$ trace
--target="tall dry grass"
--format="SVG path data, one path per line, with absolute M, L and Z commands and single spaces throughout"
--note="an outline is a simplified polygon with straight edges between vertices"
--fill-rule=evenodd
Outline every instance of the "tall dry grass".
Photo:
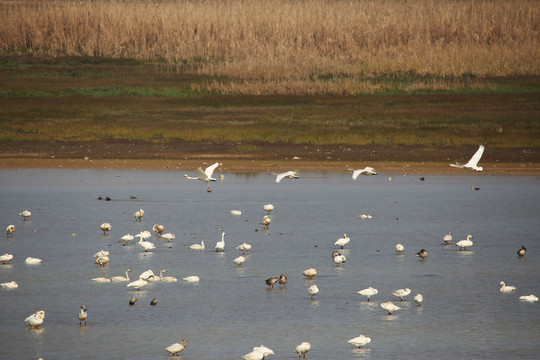
M 410 74 L 441 79 L 428 86 L 441 88 L 452 87 L 455 78 L 477 76 L 540 75 L 540 1 L 533 0 L 293 0 L 119 1 L 44 1 L 4 1 L 0 3 L 0 50 L 2 54 L 49 56 L 94 56 L 166 62 L 178 71 L 214 76 L 216 80 L 207 84 L 207 89 L 231 93 L 289 93 L 294 94 L 375 92 L 386 86 L 377 80 L 380 75 L 401 76 Z

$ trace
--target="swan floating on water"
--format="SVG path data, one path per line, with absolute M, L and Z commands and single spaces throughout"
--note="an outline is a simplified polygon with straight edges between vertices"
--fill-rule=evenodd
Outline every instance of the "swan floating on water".
M 10 282 L 4 283 L 0 283 L 0 287 L 8 289 L 15 289 L 19 287 L 18 283 L 16 281 L 12 281 Z
M 265 204 L 264 206 L 263 204 L 263 208 L 269 215 L 270 213 L 270 212 L 274 210 L 274 205 L 272 204 Z
M 513 286 L 507 286 L 504 281 L 501 281 L 499 285 L 501 286 L 500 291 L 501 292 L 512 292 L 516 290 L 517 289 Z
M 443 241 L 447 244 L 451 242 L 453 238 L 451 232 L 448 233 L 448 234 L 444 236 Z
M 125 272 L 125 277 L 123 276 L 117 276 L 111 277 L 111 281 L 116 282 L 129 282 L 130 280 L 128 273 L 132 270 L 128 268 Z
M 529 295 L 521 296 L 520 295 L 519 300 L 530 302 L 534 302 L 538 301 L 538 297 L 532 294 Z
M 0 262 L 4 264 L 5 264 L 13 259 L 14 256 L 11 254 L 5 253 L 2 255 L 0 255 Z
M 18 214 L 21 216 L 22 216 L 24 220 L 26 220 L 30 217 L 32 213 L 28 210 L 25 210 Z
M 404 246 L 402 244 L 398 243 L 397 245 L 396 243 L 395 250 L 398 255 L 402 255 L 401 254 L 404 250 Z
M 410 289 L 406 287 L 406 288 L 395 290 L 392 294 L 395 296 L 400 298 L 400 301 L 402 301 L 404 297 L 408 296 L 411 292 L 411 290 Z
M 427 258 L 428 254 L 428 253 L 425 249 L 421 249 L 417 254 L 416 252 L 416 257 L 417 255 L 420 259 L 424 259 Z
M 317 275 L 317 270 L 314 268 L 310 268 L 308 269 L 303 271 L 303 275 L 308 278 L 312 278 Z
M 246 260 L 246 258 L 244 256 L 240 256 L 236 258 L 232 261 L 237 265 L 239 266 L 243 265 L 243 264 Z
M 100 226 L 100 228 L 104 233 L 105 234 L 110 231 L 111 231 L 112 227 L 110 223 L 102 223 Z
M 371 287 L 364 289 L 357 292 L 359 294 L 363 296 L 367 297 L 368 300 L 367 300 L 369 303 L 371 295 L 372 296 L 378 294 L 378 290 L 372 287 Z
M 139 279 L 137 280 L 132 282 L 128 284 L 127 285 L 128 288 L 133 288 L 138 290 L 139 292 L 140 288 L 141 288 L 147 285 L 149 283 L 145 280 L 143 279 Z
M 362 215 L 358 215 L 357 218 L 362 219 L 372 219 L 372 215 L 366 214 L 360 214 Z
M 223 251 L 224 251 L 225 245 L 225 240 L 224 240 L 226 233 L 224 232 L 222 232 L 222 236 L 221 241 L 217 242 L 215 248 L 216 252 Z
M 299 175 L 297 172 L 293 171 L 286 171 L 288 172 L 281 173 L 277 175 L 276 179 L 276 183 L 280 183 L 282 179 L 286 178 L 289 179 L 299 179 Z
M 183 280 L 187 282 L 199 282 L 200 280 L 201 279 L 197 276 L 193 275 L 192 276 L 184 277 Z
M 348 343 L 354 346 L 360 347 L 359 348 L 368 344 L 371 342 L 371 338 L 363 335 L 361 335 L 357 337 L 349 340 Z
M 317 295 L 319 293 L 319 289 L 316 284 L 314 284 L 308 288 L 308 292 L 311 297 L 312 300 L 313 298 L 313 296 Z
M 193 244 L 189 246 L 190 249 L 195 250 L 203 250 L 205 249 L 204 240 L 204 236 L 202 236 L 201 239 L 201 243 L 199 244 Z
M 110 279 L 106 277 L 100 277 L 96 278 L 93 278 L 92 281 L 94 282 L 103 283 L 107 283 L 111 282 L 111 279 Z
M 85 306 L 81 306 L 80 308 L 80 312 L 78 314 L 78 318 L 80 322 L 80 325 L 82 325 L 82 322 L 83 320 L 86 326 L 87 314 L 87 308 Z
M 414 299 L 415 303 L 420 307 L 423 302 L 423 295 L 419 293 L 416 295 L 415 295 Z
M 133 216 L 136 220 L 137 221 L 142 221 L 142 217 L 143 217 L 145 212 L 144 211 L 143 209 L 140 209 L 134 213 Z
M 232 210 L 231 209 L 230 214 L 233 215 L 237 216 L 242 215 L 242 211 L 238 210 Z
M 243 254 L 245 254 L 245 252 L 250 250 L 252 246 L 251 245 L 244 242 L 244 243 L 236 247 L 236 249 L 242 251 Z
M 36 328 L 43 324 L 45 316 L 45 311 L 41 310 L 29 316 L 24 320 L 30 327 L 35 328 Z
M 110 254 L 109 251 L 101 250 L 97 252 L 92 256 L 95 258 L 104 257 L 109 255 Z
M 42 260 L 38 258 L 29 257 L 25 259 L 25 264 L 30 265 L 37 265 L 42 263 Z
M 346 236 L 348 235 L 346 234 L 344 234 L 343 237 L 338 239 L 335 243 L 336 246 L 340 246 L 342 250 L 343 248 L 344 250 L 344 246 L 348 244 L 350 242 L 350 238 Z
M 463 168 L 467 168 L 475 170 L 479 172 L 483 172 L 483 167 L 478 167 L 478 163 L 480 160 L 483 154 L 484 150 L 485 147 L 483 145 L 479 145 L 479 147 L 475 154 L 473 155 L 469 161 L 469 162 L 464 165 L 460 165 L 460 164 L 456 162 L 456 164 L 450 164 L 448 165 L 452 167 Z
M 296 353 L 299 355 L 299 359 L 303 354 L 304 359 L 305 358 L 307 351 L 308 353 L 312 345 L 308 342 L 303 342 L 297 346 L 294 351 Z
M 472 235 L 468 235 L 467 238 L 468 239 L 458 241 L 455 245 L 459 247 L 459 250 L 463 250 L 473 245 L 473 242 L 470 240 L 473 238 Z
M 163 273 L 167 271 L 168 270 L 163 269 L 162 271 L 161 269 L 158 280 L 161 282 L 176 282 L 179 280 L 174 276 L 163 276 Z
M 5 232 L 6 234 L 6 236 L 13 236 L 13 234 L 15 231 L 15 225 L 11 225 L 13 224 L 9 225 L 8 225 Z
M 355 170 L 353 171 L 352 176 L 353 180 L 357 180 L 360 174 L 368 176 L 373 175 L 377 175 L 377 173 L 373 167 L 364 167 L 366 168 Z
M 391 302 L 382 303 L 380 304 L 381 308 L 388 312 L 390 315 L 394 312 L 402 308 L 394 304 L 390 301 Z
M 166 348 L 166 351 L 171 354 L 176 355 L 185 350 L 187 345 L 187 341 L 184 339 L 179 342 L 180 343 L 175 343 L 171 345 Z

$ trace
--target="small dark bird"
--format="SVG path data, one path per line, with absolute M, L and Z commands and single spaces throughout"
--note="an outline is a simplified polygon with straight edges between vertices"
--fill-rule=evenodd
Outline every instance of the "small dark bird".
M 428 254 L 426 250 L 425 249 L 421 249 L 417 254 L 416 252 L 416 257 L 417 255 L 420 259 L 424 259 L 427 258 Z
M 420 181 L 424 181 L 426 179 L 424 177 L 420 177 Z
M 518 250 L 517 253 L 520 259 L 521 258 L 525 255 L 527 249 L 525 248 L 527 247 L 522 246 L 521 249 Z
M 108 195 L 105 199 L 107 201 L 111 201 L 111 199 Z
M 100 195 L 99 194 L 98 200 L 103 200 L 104 198 Z
M 210 187 L 207 189 L 207 192 L 211 192 L 212 191 Z
M 85 306 L 81 306 L 80 309 L 81 309 L 78 315 L 78 318 L 80 322 L 80 325 L 82 325 L 83 320 L 86 326 L 87 314 L 87 308 Z
M 154 306 L 157 305 L 157 300 L 154 298 L 153 298 L 150 303 L 150 305 Z
M 133 195 L 129 195 L 131 196 L 128 198 L 133 199 L 137 199 L 137 197 Z
M 480 188 L 478 187 L 471 187 L 471 190 L 480 190 Z
M 266 279 L 266 284 L 270 286 L 272 288 L 274 288 L 274 284 L 279 281 L 277 277 L 272 277 L 268 279 Z
M 132 298 L 129 302 L 129 305 L 133 305 L 137 302 L 137 298 L 136 297 Z
M 285 275 L 281 274 L 279 278 L 279 282 L 280 286 L 282 285 L 286 285 L 287 281 L 287 277 Z

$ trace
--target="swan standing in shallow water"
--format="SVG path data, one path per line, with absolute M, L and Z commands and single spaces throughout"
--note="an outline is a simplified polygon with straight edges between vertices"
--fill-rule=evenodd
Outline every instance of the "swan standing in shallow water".
M 200 280 L 201 279 L 197 276 L 193 275 L 193 276 L 184 277 L 183 280 L 187 282 L 199 282 Z
M 263 209 L 268 213 L 266 214 L 270 214 L 270 212 L 274 210 L 274 205 L 272 204 L 265 204 L 264 206 L 263 204 Z
M 363 335 L 361 335 L 357 337 L 349 340 L 348 343 L 354 346 L 360 347 L 359 348 L 368 344 L 371 342 L 371 338 Z
M 172 239 L 173 241 L 176 237 L 174 233 L 168 233 L 160 235 L 160 238 L 166 239 L 169 243 Z
M 395 250 L 398 255 L 401 255 L 404 250 L 404 246 L 402 244 L 398 243 L 397 245 L 396 243 Z
M 12 281 L 10 282 L 4 283 L 0 283 L 0 287 L 8 289 L 15 289 L 19 287 L 18 283 L 16 281 Z
M 127 245 L 130 241 L 134 240 L 134 236 L 128 233 L 129 234 L 124 235 L 119 241 L 124 243 L 123 246 Z
M 299 359 L 303 354 L 303 358 L 305 358 L 307 351 L 308 353 L 312 345 L 308 342 L 303 342 L 297 346 L 294 351 L 296 353 L 299 355 Z
M 159 224 L 154 224 L 152 229 L 156 235 L 160 235 L 162 234 L 164 230 L 164 226 Z
M 458 241 L 455 245 L 458 246 L 460 251 L 466 249 L 474 244 L 473 243 L 471 240 L 473 238 L 472 235 L 468 235 L 467 238 L 468 239 Z
M 451 232 L 450 232 L 446 235 L 445 235 L 443 239 L 444 243 L 449 244 L 452 240 L 453 238 Z
M 276 179 L 276 183 L 280 183 L 282 179 L 286 178 L 291 179 L 299 179 L 299 175 L 297 172 L 293 171 L 289 171 L 287 172 L 281 173 L 277 175 Z
M 180 341 L 182 342 L 172 344 L 166 348 L 166 351 L 173 355 L 173 356 L 178 354 L 186 349 L 187 343 L 188 342 L 184 339 Z
M 110 223 L 102 223 L 100 226 L 100 228 L 103 232 L 105 234 L 110 231 L 111 231 L 112 227 Z
M 530 302 L 534 302 L 538 301 L 538 297 L 532 294 L 529 295 L 521 296 L 520 295 L 519 300 Z
M 217 242 L 215 248 L 216 252 L 224 251 L 225 245 L 225 240 L 224 240 L 226 233 L 224 232 L 222 232 L 222 236 L 221 241 Z
M 313 296 L 317 295 L 319 292 L 319 287 L 318 289 L 317 285 L 313 285 L 308 288 L 308 292 L 311 297 L 312 300 L 313 298 Z
M 414 299 L 415 303 L 420 307 L 423 302 L 423 295 L 419 293 L 416 295 L 415 295 Z
M 13 259 L 14 256 L 11 254 L 5 253 L 2 255 L 0 255 L 0 262 L 3 264 L 5 264 Z
M 392 293 L 393 295 L 400 298 L 400 301 L 402 301 L 404 297 L 408 296 L 411 292 L 412 291 L 408 288 L 403 288 L 405 289 L 400 289 L 396 290 Z
M 271 218 L 267 215 L 266 215 L 262 218 L 261 223 L 267 230 L 268 228 L 271 223 Z
M 141 288 L 147 285 L 149 283 L 145 280 L 143 279 L 139 279 L 135 281 L 128 284 L 127 285 L 128 288 L 133 288 L 138 290 L 139 292 L 140 288 Z
M 475 170 L 479 172 L 483 171 L 483 167 L 478 167 L 478 163 L 480 160 L 483 154 L 485 146 L 481 145 L 480 145 L 478 149 L 474 155 L 471 158 L 468 163 L 464 165 L 460 165 L 460 164 L 456 162 L 456 164 L 450 164 L 448 165 L 452 167 L 463 168 L 467 168 Z
M 201 239 L 201 243 L 199 244 L 193 244 L 189 246 L 190 249 L 195 250 L 203 250 L 205 249 L 204 240 L 204 235 Z
M 95 260 L 95 264 L 100 266 L 103 267 L 110 261 L 109 257 L 105 256 L 101 257 L 99 257 Z
M 26 220 L 30 217 L 32 213 L 28 210 L 25 210 L 18 214 L 21 216 L 22 216 L 24 220 Z
M 388 312 L 390 316 L 393 312 L 394 312 L 402 308 L 394 304 L 390 301 L 391 302 L 382 303 L 380 304 L 381 308 Z
M 333 257 L 333 260 L 337 267 L 338 266 L 346 262 L 346 257 L 344 255 L 338 254 L 337 256 Z
M 244 256 L 240 256 L 236 258 L 232 261 L 237 265 L 239 266 L 243 265 L 243 264 L 246 260 L 246 258 Z
M 104 257 L 109 255 L 110 254 L 109 251 L 101 250 L 97 252 L 92 256 L 95 258 Z
M 342 238 L 338 239 L 335 243 L 336 246 L 340 246 L 342 250 L 343 248 L 344 250 L 344 246 L 348 244 L 350 242 L 350 238 L 346 236 L 348 235 L 346 234 L 344 234 Z
M 317 270 L 314 268 L 310 268 L 308 269 L 303 271 L 303 275 L 308 278 L 310 279 L 317 275 Z
M 30 265 L 37 265 L 42 263 L 42 260 L 38 258 L 29 257 L 25 259 L 25 264 Z
M 252 246 L 250 244 L 244 243 L 236 247 L 236 249 L 242 251 L 242 254 L 245 254 L 245 252 L 250 250 Z
M 513 286 L 507 286 L 504 281 L 501 281 L 499 285 L 501 286 L 500 291 L 501 292 L 512 292 L 516 290 L 517 289 Z
M 142 221 L 142 217 L 143 217 L 145 212 L 144 211 L 143 209 L 140 209 L 134 213 L 133 216 L 136 220 L 137 221 Z
M 146 252 L 149 250 L 155 249 L 155 245 L 152 243 L 148 241 L 143 241 L 142 237 L 137 244 L 141 246 L 144 250 Z
M 357 180 L 358 176 L 362 174 L 368 176 L 373 175 L 377 175 L 377 173 L 373 167 L 364 167 L 366 168 L 355 170 L 353 171 L 352 176 L 353 180 Z
M 154 278 L 155 276 L 152 270 L 148 270 L 140 274 L 139 279 L 142 279 L 147 280 L 151 278 Z
M 378 294 L 378 290 L 372 287 L 371 287 L 358 291 L 358 294 L 367 297 L 368 300 L 367 300 L 369 303 L 371 295 L 372 296 Z
M 128 273 L 132 270 L 128 268 L 125 272 L 125 277 L 123 276 L 117 276 L 111 277 L 111 281 L 116 282 L 129 282 L 130 280 Z
M 78 318 L 80 322 L 80 325 L 82 325 L 82 322 L 83 320 L 86 326 L 87 314 L 87 308 L 85 306 L 81 306 L 80 308 L 80 312 L 78 314 Z
M 29 316 L 24 320 L 30 327 L 35 328 L 36 328 L 43 324 L 45 316 L 45 311 L 41 310 Z
M 267 347 L 263 345 L 259 345 L 261 346 L 254 347 L 253 350 L 256 351 L 260 352 L 263 354 L 263 358 L 268 357 L 275 354 L 272 350 Z
M 15 225 L 8 225 L 5 232 L 6 234 L 6 236 L 13 236 L 13 234 L 15 230 Z

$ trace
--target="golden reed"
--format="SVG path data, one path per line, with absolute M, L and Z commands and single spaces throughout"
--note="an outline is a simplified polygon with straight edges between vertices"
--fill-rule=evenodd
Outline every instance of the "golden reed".
M 540 71 L 540 2 L 536 0 L 255 0 L 100 1 L 35 0 L 31 1 L 0 1 L 0 50 L 3 55 L 68 56 L 92 56 L 116 58 L 133 58 L 145 61 L 167 63 L 178 71 L 214 76 L 219 79 L 208 84 L 209 89 L 234 93 L 348 93 L 376 91 L 382 85 L 374 79 L 380 76 L 411 75 L 444 80 L 431 80 L 431 87 L 446 86 L 448 79 L 516 75 L 538 75 Z

